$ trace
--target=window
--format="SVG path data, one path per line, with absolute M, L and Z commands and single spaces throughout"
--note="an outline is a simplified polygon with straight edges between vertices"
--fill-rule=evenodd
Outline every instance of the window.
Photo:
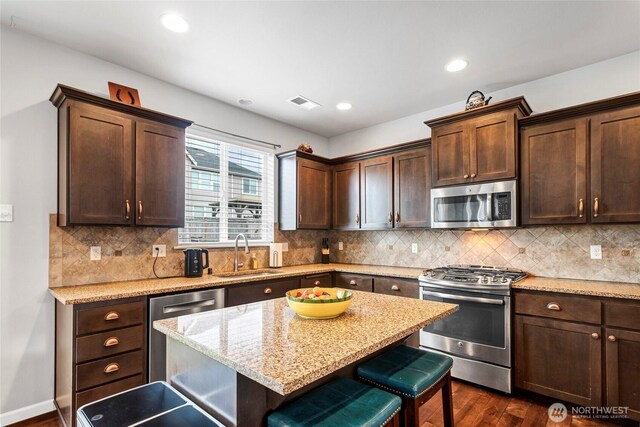
M 185 228 L 179 230 L 179 245 L 197 244 L 203 246 L 230 246 L 239 233 L 243 233 L 252 244 L 267 244 L 273 241 L 274 209 L 274 156 L 270 149 L 251 148 L 215 138 L 209 138 L 189 134 L 186 139 L 185 166 L 186 176 L 185 209 Z
M 218 192 L 220 191 L 219 178 L 219 173 L 204 170 L 192 169 L 191 172 L 191 188 L 195 190 L 200 190 Z
M 242 178 L 243 191 L 242 189 L 243 194 L 253 195 L 257 195 L 257 184 L 258 186 L 257 180 L 248 178 Z

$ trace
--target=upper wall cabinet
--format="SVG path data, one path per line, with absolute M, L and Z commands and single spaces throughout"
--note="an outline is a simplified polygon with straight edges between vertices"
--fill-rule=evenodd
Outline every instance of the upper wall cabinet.
M 518 119 L 527 116 L 532 112 L 524 97 L 520 97 L 425 122 L 432 130 L 432 174 L 434 187 L 450 185 L 516 178 L 517 174 L 517 152 L 516 148 Z
M 190 121 L 114 101 L 59 84 L 49 100 L 58 108 L 58 225 L 138 225 L 180 227 L 184 226 L 184 185 L 185 128 L 191 125 Z
M 331 167 L 320 158 L 296 151 L 279 154 L 279 230 L 314 229 L 329 229 L 331 225 Z
M 522 120 L 520 133 L 521 173 L 521 219 L 523 225 L 573 223 L 640 222 L 640 175 L 637 171 L 640 163 L 640 93 L 636 93 L 537 115 Z

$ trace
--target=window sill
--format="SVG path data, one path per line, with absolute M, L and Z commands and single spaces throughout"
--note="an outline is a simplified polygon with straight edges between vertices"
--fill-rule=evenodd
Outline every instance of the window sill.
M 173 247 L 174 250 L 191 249 L 195 248 L 200 249 L 229 249 L 235 247 L 234 242 L 229 242 L 211 243 L 203 242 L 201 243 L 190 243 L 180 244 Z M 269 247 L 271 242 L 261 241 L 249 241 L 249 247 Z M 238 240 L 238 248 L 244 248 L 244 240 Z

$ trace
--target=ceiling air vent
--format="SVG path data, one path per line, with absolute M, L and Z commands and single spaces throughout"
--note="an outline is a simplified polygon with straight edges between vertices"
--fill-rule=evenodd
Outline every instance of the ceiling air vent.
M 299 95 L 288 100 L 288 102 L 292 103 L 306 110 L 311 110 L 320 107 L 321 105 L 309 99 Z

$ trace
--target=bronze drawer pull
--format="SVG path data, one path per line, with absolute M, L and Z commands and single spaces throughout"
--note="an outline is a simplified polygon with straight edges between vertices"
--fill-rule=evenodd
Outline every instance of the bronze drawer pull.
M 358 214 L 360 213 L 356 214 L 356 224 L 359 225 L 360 223 L 360 214 Z
M 594 332 L 594 333 L 591 334 L 591 336 L 594 340 L 598 340 L 600 338 L 599 334 Z
M 125 218 L 128 219 L 130 218 L 130 201 L 127 199 L 125 202 Z
M 466 179 L 470 178 L 469 177 L 469 174 L 465 174 L 463 177 Z
M 598 217 L 599 215 L 599 198 L 597 197 L 595 198 L 594 199 L 594 217 Z
M 545 307 L 550 310 L 559 311 L 561 310 L 560 306 L 556 303 L 550 303 Z
M 399 287 L 396 285 L 392 285 L 391 290 L 395 291 L 399 291 Z
M 119 344 L 119 341 L 117 337 L 108 337 L 104 342 L 104 347 L 109 347 L 114 346 Z
M 391 223 L 392 223 L 393 219 L 392 212 L 389 212 L 388 217 L 388 222 Z
M 317 280 L 314 282 L 314 286 L 318 286 L 322 283 L 318 280 Z
M 138 219 L 141 220 L 142 220 L 143 212 L 143 205 L 141 200 L 139 201 L 138 202 Z
M 116 363 L 109 363 L 104 369 L 104 373 L 108 374 L 111 373 L 115 372 L 119 370 L 119 365 Z
M 581 197 L 579 200 L 579 218 L 582 218 L 584 215 L 584 201 Z
M 614 335 L 609 335 L 607 339 L 611 342 L 615 342 L 617 339 Z
M 353 286 L 357 286 L 357 284 L 356 280 L 350 280 L 349 284 Z
M 298 222 L 299 224 L 302 223 L 302 213 L 299 213 L 299 217 Z
M 473 178 L 475 178 L 477 176 L 476 173 L 471 173 L 470 177 Z
M 110 311 L 112 312 L 108 312 L 104 317 L 104 320 L 107 321 L 111 321 L 119 319 L 119 314 L 116 312 L 114 311 Z
M 396 223 L 400 223 L 400 216 L 399 211 L 396 211 L 395 215 L 395 219 Z
M 263 292 L 265 293 L 263 294 L 270 294 L 272 293 L 272 289 L 267 287 L 268 288 L 265 288 Z

